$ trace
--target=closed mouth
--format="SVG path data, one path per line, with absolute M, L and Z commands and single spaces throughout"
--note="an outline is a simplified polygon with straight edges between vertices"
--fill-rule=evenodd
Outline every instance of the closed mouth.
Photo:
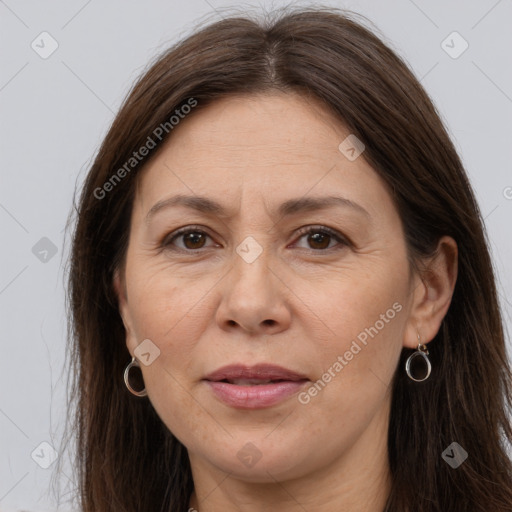
M 280 382 L 295 382 L 308 380 L 306 376 L 295 371 L 269 363 L 262 363 L 251 366 L 242 364 L 233 364 L 222 367 L 207 375 L 204 379 L 211 382 L 222 382 L 242 386 L 249 386 L 279 383 Z
M 291 382 L 291 380 L 285 379 L 250 379 L 236 378 L 234 379 L 224 379 L 215 382 L 222 382 L 240 386 L 248 386 L 269 384 L 273 384 L 283 382 Z M 293 382 L 297 382 L 300 380 L 293 380 Z M 301 381 L 306 379 L 300 379 Z

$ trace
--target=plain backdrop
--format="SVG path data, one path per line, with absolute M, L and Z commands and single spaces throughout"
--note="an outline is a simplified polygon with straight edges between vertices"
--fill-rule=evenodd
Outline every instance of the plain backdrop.
M 64 266 L 69 249 L 64 227 L 71 207 L 75 185 L 80 186 L 100 143 L 131 84 L 153 57 L 190 32 L 205 16 L 227 17 L 230 6 L 253 11 L 282 6 L 283 2 L 238 3 L 219 0 L 155 1 L 113 0 L 62 0 L 39 2 L 32 0 L 0 0 L 0 141 L 1 147 L 0 226 L 2 235 L 0 277 L 1 346 L 0 399 L 0 511 L 73 511 L 63 491 L 59 507 L 50 491 L 54 456 L 66 456 L 52 451 L 60 442 L 65 414 L 66 376 L 65 368 L 66 316 L 64 304 Z M 505 0 L 391 0 L 322 2 L 366 15 L 391 45 L 407 61 L 437 106 L 465 165 L 483 213 L 499 281 L 498 285 L 505 321 L 511 330 L 512 250 L 510 223 L 512 216 L 512 70 L 510 52 L 512 45 L 512 2 Z M 71 492 L 69 467 L 60 477 Z

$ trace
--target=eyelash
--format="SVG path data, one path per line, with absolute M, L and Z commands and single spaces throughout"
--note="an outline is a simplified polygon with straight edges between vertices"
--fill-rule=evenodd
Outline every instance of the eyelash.
M 339 250 L 344 247 L 351 245 L 349 241 L 336 231 L 328 227 L 319 225 L 320 226 L 312 226 L 305 228 L 301 228 L 298 232 L 299 239 L 308 234 L 315 233 L 320 233 L 328 235 L 335 239 L 342 247 L 334 247 L 323 249 L 309 249 L 309 251 L 317 253 L 320 252 L 328 252 L 332 250 Z M 203 234 L 211 238 L 209 234 L 203 230 L 200 226 L 190 226 L 181 228 L 167 236 L 161 241 L 161 248 L 167 250 L 178 252 L 197 253 L 205 249 L 203 248 L 195 249 L 170 248 L 171 244 L 178 238 L 181 236 L 192 233 L 196 233 Z

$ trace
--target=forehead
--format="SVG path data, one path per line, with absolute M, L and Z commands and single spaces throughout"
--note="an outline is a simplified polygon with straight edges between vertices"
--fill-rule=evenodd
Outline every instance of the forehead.
M 200 104 L 192 114 L 180 121 L 165 144 L 139 177 L 138 196 L 146 210 L 167 193 L 182 192 L 203 195 L 214 195 L 227 201 L 230 197 L 249 198 L 258 190 L 261 196 L 274 195 L 283 199 L 304 195 L 310 190 L 324 194 L 338 187 L 353 194 L 360 188 L 383 187 L 383 183 L 362 155 L 352 162 L 339 151 L 339 145 L 350 133 L 339 119 L 334 116 L 319 100 L 295 94 L 276 93 L 270 94 L 229 96 L 216 101 L 201 109 Z M 247 190 L 255 191 L 248 195 Z
M 185 119 L 180 129 L 173 133 L 174 141 L 170 141 L 179 153 L 179 145 L 197 147 L 201 154 L 205 151 L 213 151 L 218 155 L 223 151 L 227 159 L 236 157 L 243 159 L 243 152 L 248 152 L 253 157 L 257 152 L 260 160 L 264 162 L 266 156 L 274 160 L 283 152 L 303 158 L 318 159 L 322 152 L 331 150 L 334 142 L 347 133 L 340 120 L 336 119 L 318 100 L 295 94 L 274 93 L 276 94 L 234 96 L 221 99 L 196 112 L 189 119 Z

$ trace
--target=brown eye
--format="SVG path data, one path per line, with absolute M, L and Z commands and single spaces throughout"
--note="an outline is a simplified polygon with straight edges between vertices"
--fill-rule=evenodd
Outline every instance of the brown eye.
M 336 245 L 329 247 L 332 241 L 338 242 L 337 245 L 342 247 L 350 245 L 340 234 L 333 230 L 324 226 L 320 227 L 314 227 L 306 228 L 298 232 L 302 235 L 300 238 L 306 238 L 309 247 L 305 248 L 315 251 L 325 251 L 334 248 Z
M 198 249 L 203 247 L 205 240 L 205 234 L 198 232 L 190 232 L 181 235 L 185 246 L 189 249 Z
M 332 237 L 328 234 L 319 232 L 308 234 L 308 240 L 310 244 L 312 244 L 314 249 L 324 249 L 328 248 L 330 242 Z
M 205 248 L 206 239 L 211 238 L 208 234 L 201 230 L 193 227 L 189 227 L 177 231 L 170 236 L 165 238 L 162 244 L 162 248 L 167 248 L 173 250 L 175 245 L 177 245 L 177 250 L 190 251 L 199 250 Z M 182 244 L 176 244 L 176 240 L 180 240 Z

